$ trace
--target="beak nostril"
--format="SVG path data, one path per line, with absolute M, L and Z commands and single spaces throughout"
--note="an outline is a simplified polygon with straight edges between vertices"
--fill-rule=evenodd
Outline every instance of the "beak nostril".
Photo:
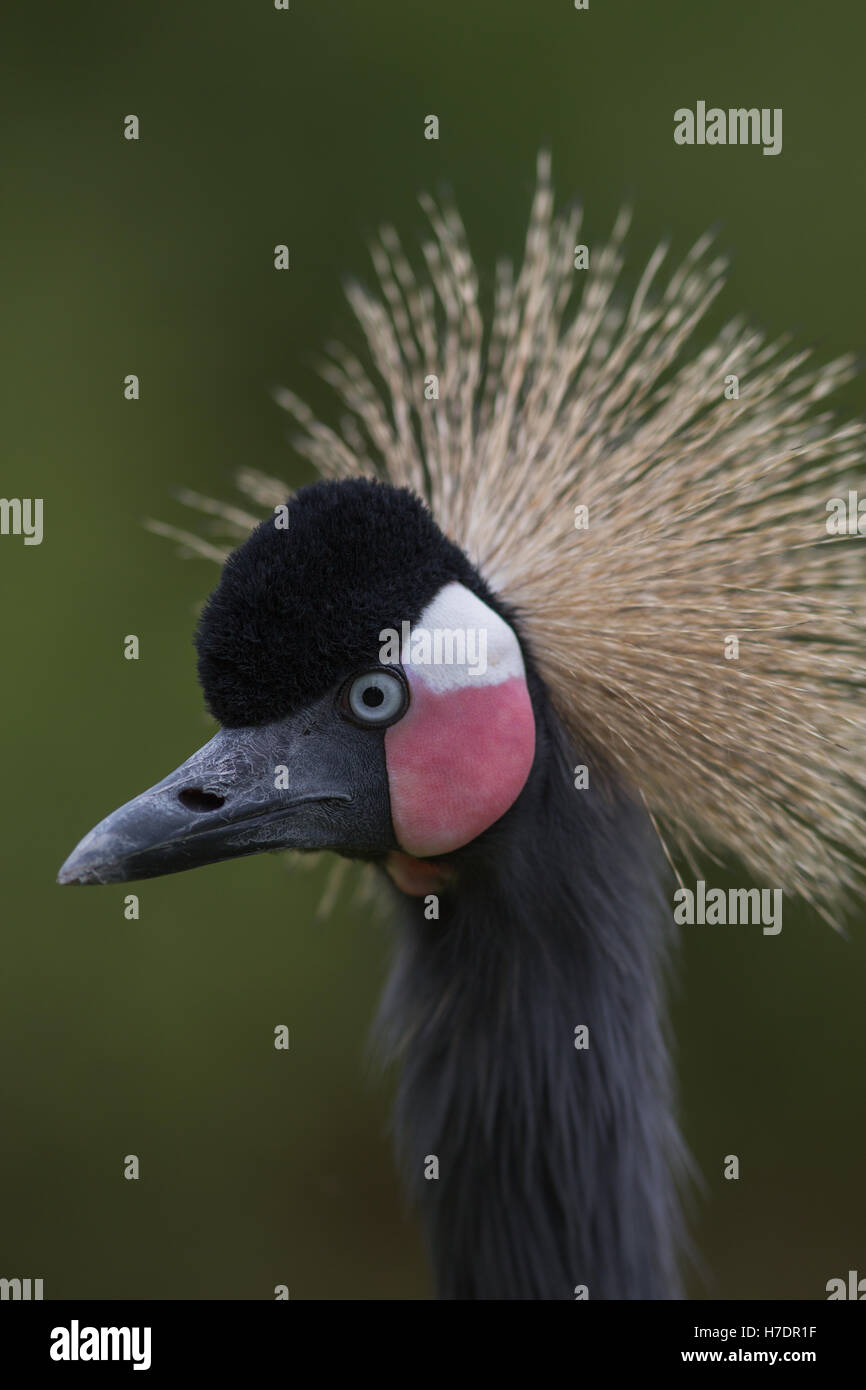
M 178 794 L 178 799 L 188 810 L 205 812 L 221 808 L 225 803 L 225 798 L 221 796 L 207 792 L 199 788 L 190 788 L 182 791 Z

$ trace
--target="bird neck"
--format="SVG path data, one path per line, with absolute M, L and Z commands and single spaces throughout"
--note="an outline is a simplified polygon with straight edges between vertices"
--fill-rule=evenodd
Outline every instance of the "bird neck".
M 403 921 L 398 954 L 380 1013 L 380 1032 L 402 1059 L 396 1114 L 398 1144 L 410 1193 L 424 1218 L 440 1298 L 663 1298 L 677 1295 L 676 1264 L 679 1222 L 674 1180 L 681 1156 L 662 1018 L 666 939 L 656 839 L 645 816 L 623 795 L 574 786 L 575 756 L 542 690 L 533 695 L 539 734 L 534 770 L 520 800 L 491 831 L 453 858 L 454 882 L 435 901 L 401 896 Z

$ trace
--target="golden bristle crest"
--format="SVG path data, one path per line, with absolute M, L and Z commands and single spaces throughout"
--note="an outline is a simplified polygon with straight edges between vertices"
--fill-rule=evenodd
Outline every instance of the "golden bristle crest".
M 581 211 L 554 212 L 549 159 L 542 154 L 522 265 L 500 262 L 487 323 L 463 226 L 454 208 L 421 199 L 432 233 L 422 248 L 426 269 L 416 274 L 393 229 L 385 227 L 371 250 L 379 289 L 349 288 L 349 297 L 366 339 L 365 354 L 334 347 L 323 372 L 346 408 L 338 430 L 325 425 L 289 390 L 276 395 L 298 424 L 297 446 L 324 477 L 375 476 L 419 492 L 441 526 L 512 608 L 561 716 L 596 774 L 618 773 L 688 855 L 713 847 L 736 854 L 759 880 L 801 894 L 826 915 L 856 882 L 863 821 L 866 750 L 864 569 L 858 539 L 827 535 L 827 503 L 863 481 L 866 425 L 836 422 L 819 404 L 854 371 L 850 357 L 819 367 L 736 319 L 689 355 L 693 332 L 720 290 L 726 267 L 703 236 L 673 273 L 662 277 L 666 247 L 654 252 L 629 302 L 618 293 L 628 215 L 622 213 L 605 248 L 593 249 L 587 273 L 573 268 Z M 285 500 L 281 484 L 246 469 L 238 485 L 259 507 Z M 236 538 L 250 518 L 209 499 L 188 499 L 226 522 L 226 534 Z M 728 399 L 724 384 L 736 375 L 740 398 Z

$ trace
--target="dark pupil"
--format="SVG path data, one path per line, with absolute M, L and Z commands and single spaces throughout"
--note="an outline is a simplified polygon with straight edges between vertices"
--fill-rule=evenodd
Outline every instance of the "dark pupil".
M 381 705 L 384 699 L 384 695 L 382 691 L 379 687 L 371 686 L 365 689 L 362 695 L 362 703 L 369 708 L 375 708 Z

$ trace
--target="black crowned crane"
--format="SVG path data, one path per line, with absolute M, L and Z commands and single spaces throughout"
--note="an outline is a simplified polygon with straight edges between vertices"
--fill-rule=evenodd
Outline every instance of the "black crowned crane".
M 324 478 L 286 500 L 279 486 L 248 472 L 241 486 L 273 511 L 228 558 L 198 627 L 199 678 L 220 732 L 177 770 L 97 825 L 60 870 L 61 883 L 120 883 L 276 849 L 327 850 L 372 864 L 395 901 L 398 944 L 378 1026 L 402 1064 L 397 1106 L 398 1146 L 407 1184 L 425 1225 L 439 1295 L 448 1298 L 659 1298 L 678 1294 L 680 1141 L 674 1115 L 663 984 L 673 926 L 665 847 L 676 844 L 690 864 L 706 846 L 733 852 L 758 882 L 802 894 L 824 915 L 855 881 L 864 772 L 863 615 L 852 541 L 828 539 L 828 498 L 843 495 L 864 454 L 864 426 L 836 424 L 813 405 L 848 376 L 847 359 L 815 371 L 737 320 L 689 354 L 690 335 L 719 289 L 723 268 L 703 239 L 659 287 L 664 249 L 653 256 L 630 303 L 617 296 L 625 218 L 585 273 L 573 268 L 580 213 L 555 216 L 547 162 L 542 158 L 522 269 L 499 265 L 487 326 L 458 214 L 424 200 L 432 231 L 419 277 L 390 228 L 373 249 L 382 292 L 349 289 L 372 363 L 338 348 L 325 369 L 348 410 L 337 433 L 286 391 L 281 398 L 301 426 L 300 444 Z M 225 525 L 247 531 L 247 517 L 225 507 Z M 429 1157 L 438 1158 L 438 1180 L 424 1179 Z

